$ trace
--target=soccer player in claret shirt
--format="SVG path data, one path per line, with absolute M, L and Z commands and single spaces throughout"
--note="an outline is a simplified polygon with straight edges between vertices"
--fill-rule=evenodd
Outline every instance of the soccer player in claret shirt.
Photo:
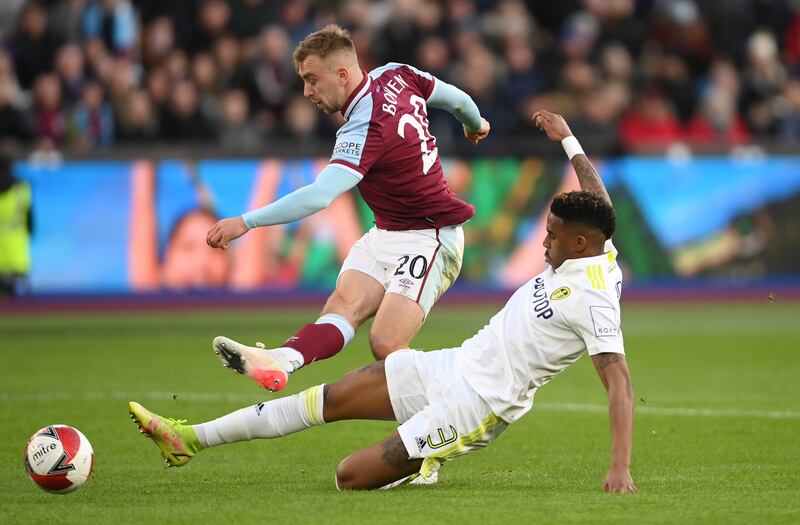
M 552 140 L 561 142 L 577 174 L 582 191 L 560 194 L 554 198 L 547 220 L 547 234 L 543 241 L 548 268 L 517 290 L 504 307 L 482 330 L 456 348 L 426 352 L 404 350 L 352 372 L 336 383 L 316 386 L 295 395 L 251 406 L 206 423 L 193 426 L 161 417 L 131 401 L 130 414 L 145 434 L 149 434 L 170 466 L 184 465 L 201 449 L 238 441 L 279 437 L 317 425 L 348 419 L 397 420 L 401 425 L 382 442 L 350 454 L 337 468 L 336 481 L 338 489 L 390 488 L 411 479 L 432 479 L 444 461 L 491 444 L 509 425 L 531 410 L 535 392 L 587 352 L 607 390 L 611 428 L 611 462 L 603 487 L 608 492 L 631 492 L 636 490 L 629 469 L 632 444 L 633 397 L 620 326 L 621 273 L 611 239 L 616 225 L 615 213 L 604 185 L 562 117 L 542 110 L 533 116 L 536 125 Z
M 325 113 L 341 112 L 347 122 L 338 130 L 331 161 L 313 183 L 261 208 L 219 222 L 208 231 L 207 244 L 222 249 L 252 228 L 292 222 L 324 209 L 338 196 L 356 186 L 375 216 L 376 225 L 354 245 L 342 265 L 336 286 L 317 321 L 303 327 L 279 348 L 249 347 L 226 337 L 216 337 L 212 347 L 225 365 L 251 378 L 270 391 L 283 389 L 291 373 L 308 363 L 334 356 L 353 338 L 357 327 L 374 315 L 369 341 L 376 359 L 383 359 L 396 349 L 407 348 L 435 302 L 448 289 L 460 271 L 463 255 L 463 233 L 461 225 L 474 215 L 474 207 L 458 199 L 448 187 L 444 177 L 435 138 L 428 129 L 427 106 L 447 110 L 463 124 L 465 137 L 475 145 L 488 135 L 490 127 L 470 97 L 461 90 L 411 66 L 392 62 L 367 73 L 361 70 L 349 32 L 332 24 L 306 37 L 294 51 L 295 66 L 304 83 L 304 95 Z

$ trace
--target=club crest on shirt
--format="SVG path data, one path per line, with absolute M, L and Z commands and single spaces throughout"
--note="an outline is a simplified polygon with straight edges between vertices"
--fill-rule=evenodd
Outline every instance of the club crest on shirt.
M 571 291 L 568 287 L 562 286 L 557 289 L 550 295 L 550 299 L 555 301 L 556 300 L 561 300 L 566 298 L 570 296 Z

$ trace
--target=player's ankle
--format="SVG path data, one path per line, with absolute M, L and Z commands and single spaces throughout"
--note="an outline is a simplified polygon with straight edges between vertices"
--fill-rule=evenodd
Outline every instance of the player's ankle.
M 288 347 L 281 347 L 270 351 L 273 352 L 273 356 L 285 367 L 288 373 L 292 373 L 302 367 L 305 363 L 304 356 L 296 349 Z

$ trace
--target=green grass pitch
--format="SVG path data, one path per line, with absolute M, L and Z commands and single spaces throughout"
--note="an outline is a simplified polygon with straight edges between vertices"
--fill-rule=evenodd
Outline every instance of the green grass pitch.
M 220 366 L 210 349 L 211 338 L 218 334 L 275 345 L 317 314 L 309 310 L 71 314 L 0 317 L 0 429 L 0 523 L 348 523 L 800 523 L 800 304 L 764 303 L 760 304 L 624 304 L 623 325 L 636 402 L 633 472 L 640 493 L 610 496 L 599 489 L 608 465 L 609 433 L 604 391 L 587 357 L 538 392 L 534 409 L 489 448 L 445 464 L 436 487 L 406 487 L 388 492 L 338 493 L 332 478 L 337 463 L 352 451 L 385 437 L 395 426 L 385 422 L 342 422 L 276 440 L 243 443 L 206 451 L 184 468 L 166 470 L 155 446 L 140 436 L 127 416 L 126 403 L 131 398 L 164 415 L 200 422 L 273 396 Z M 27 480 L 22 463 L 23 444 L 34 430 L 51 423 L 66 423 L 81 429 L 92 442 L 96 454 L 95 475 L 82 490 L 65 496 L 46 494 Z M 497 308 L 436 308 L 414 344 L 423 350 L 455 346 L 482 326 Z M 353 344 L 336 358 L 310 366 L 293 377 L 285 393 L 295 393 L 311 385 L 332 380 L 370 360 L 365 326 Z

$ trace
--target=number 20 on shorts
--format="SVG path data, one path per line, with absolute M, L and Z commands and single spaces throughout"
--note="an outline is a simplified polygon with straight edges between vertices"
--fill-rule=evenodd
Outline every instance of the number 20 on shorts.
M 399 264 L 394 274 L 395 276 L 400 275 L 406 275 L 406 269 L 411 276 L 417 279 L 422 278 L 426 273 L 428 265 L 427 259 L 421 255 L 414 256 L 404 255 L 398 259 Z

